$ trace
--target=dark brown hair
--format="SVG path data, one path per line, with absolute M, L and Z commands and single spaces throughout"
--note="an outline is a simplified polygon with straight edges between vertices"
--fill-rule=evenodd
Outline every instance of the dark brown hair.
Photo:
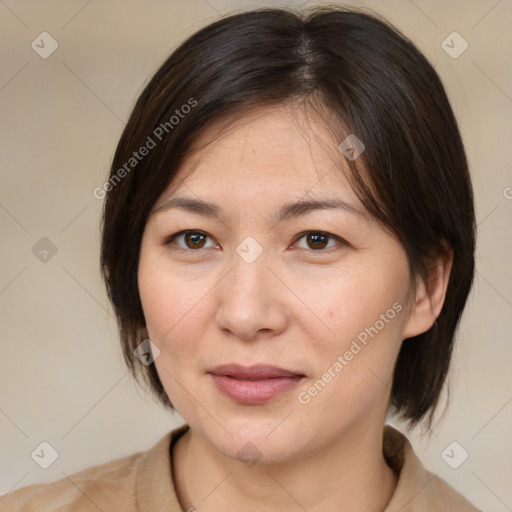
M 230 114 L 243 114 L 253 107 L 282 105 L 291 101 L 309 100 L 340 123 L 339 142 L 352 132 L 367 146 L 357 160 L 344 162 L 350 166 L 352 186 L 367 209 L 406 249 L 412 276 L 426 276 L 429 256 L 448 244 L 453 250 L 454 258 L 444 306 L 433 329 L 403 342 L 394 372 L 390 403 L 412 426 L 428 414 L 431 420 L 449 368 L 455 332 L 472 284 L 474 269 L 475 221 L 471 183 L 466 158 L 457 123 L 438 75 L 418 49 L 394 28 L 376 16 L 343 8 L 329 6 L 300 13 L 279 9 L 265 9 L 229 16 L 203 28 L 181 44 L 158 70 L 140 95 L 118 144 L 107 184 L 102 226 L 101 268 L 117 318 L 125 360 L 137 379 L 141 374 L 165 407 L 172 407 L 153 364 L 144 367 L 134 356 L 134 349 L 148 336 L 138 291 L 137 272 L 141 239 L 149 213 L 162 192 L 170 185 L 193 139 L 212 122 Z

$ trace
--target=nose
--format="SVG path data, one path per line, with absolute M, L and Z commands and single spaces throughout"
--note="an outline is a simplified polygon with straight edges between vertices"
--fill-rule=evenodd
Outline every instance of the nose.
M 285 295 L 282 289 L 282 284 L 268 267 L 268 260 L 263 254 L 250 264 L 236 253 L 233 266 L 224 279 L 220 282 L 217 290 L 219 302 L 219 306 L 216 317 L 218 328 L 229 333 L 234 337 L 247 341 L 265 337 L 271 337 L 285 331 L 288 320 L 288 315 L 285 303 Z

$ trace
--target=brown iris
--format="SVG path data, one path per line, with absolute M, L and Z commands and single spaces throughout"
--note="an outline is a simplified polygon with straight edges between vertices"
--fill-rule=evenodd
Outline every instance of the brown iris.
M 308 246 L 310 243 L 314 244 L 310 247 L 316 250 L 317 249 L 322 249 L 327 245 L 329 236 L 322 234 L 308 234 L 307 236 L 307 240 Z
M 199 249 L 203 247 L 207 236 L 201 233 L 193 232 L 191 233 L 185 233 L 184 235 L 184 239 L 187 246 L 192 249 Z M 188 243 L 191 242 L 191 244 Z

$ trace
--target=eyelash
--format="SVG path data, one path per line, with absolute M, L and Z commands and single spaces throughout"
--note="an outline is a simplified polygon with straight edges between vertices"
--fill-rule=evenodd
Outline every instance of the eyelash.
M 294 244 L 306 236 L 311 234 L 323 236 L 337 241 L 339 245 L 346 246 L 350 244 L 340 237 L 324 231 L 309 230 L 301 233 L 295 238 Z M 164 240 L 164 245 L 171 245 L 177 237 L 189 234 L 199 234 L 212 239 L 206 232 L 199 230 L 189 230 L 180 231 L 171 235 Z M 324 249 L 304 249 L 309 252 L 314 253 L 328 253 L 338 248 L 335 246 Z M 204 248 L 193 249 L 189 248 L 185 248 L 178 246 L 178 249 L 186 252 L 199 251 Z

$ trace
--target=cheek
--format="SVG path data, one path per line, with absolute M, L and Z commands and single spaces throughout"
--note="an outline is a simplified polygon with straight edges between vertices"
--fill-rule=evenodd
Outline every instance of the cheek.
M 184 417 L 193 417 L 197 412 L 187 390 L 193 391 L 195 397 L 202 403 L 204 400 L 201 389 L 195 389 L 192 377 L 200 374 L 204 369 L 201 365 L 202 342 L 204 338 L 202 325 L 207 314 L 204 309 L 208 307 L 208 297 L 204 297 L 205 293 L 199 286 L 192 286 L 181 279 L 171 278 L 156 271 L 141 276 L 139 283 L 139 290 L 149 337 L 160 348 L 160 355 L 155 361 L 156 369 L 165 391 L 177 411 Z
M 337 430 L 349 422 L 362 420 L 369 415 L 369 411 L 380 411 L 385 414 L 391 389 L 394 366 L 401 342 L 397 315 L 386 324 L 377 323 L 374 315 L 368 314 L 372 321 L 365 323 L 370 327 L 360 327 L 365 324 L 360 321 L 349 326 L 339 337 L 337 343 L 327 345 L 318 343 L 309 347 L 310 358 L 315 361 L 316 373 L 298 390 L 297 399 L 303 412 L 311 417 L 321 417 L 323 427 L 327 430 Z
M 197 372 L 193 367 L 198 365 L 199 341 L 201 337 L 199 333 L 199 324 L 201 313 L 201 303 L 196 304 L 197 300 L 194 288 L 187 288 L 188 294 L 182 294 L 181 280 L 172 279 L 156 271 L 157 266 L 141 267 L 142 271 L 139 275 L 139 290 L 149 337 L 160 349 L 160 355 L 155 361 L 156 369 L 165 391 L 175 408 L 182 414 L 188 414 L 187 405 L 189 401 L 183 387 L 190 390 L 190 384 L 187 380 L 188 376 Z M 144 273 L 144 268 L 152 268 L 150 272 Z
M 294 292 L 309 308 L 304 316 L 295 318 L 298 322 L 302 322 L 302 328 L 309 333 L 316 342 L 317 349 L 328 352 L 342 350 L 358 337 L 363 342 L 378 330 L 378 337 L 392 330 L 396 333 L 400 330 L 401 323 L 405 310 L 403 304 L 408 286 L 408 276 L 399 269 L 392 269 L 385 275 L 380 266 L 366 265 L 363 272 L 358 268 L 348 269 L 335 273 L 308 277 L 303 275 L 300 279 L 295 280 Z
M 186 294 L 182 293 L 180 288 L 176 282 L 171 283 L 160 280 L 147 284 L 140 292 L 149 338 L 161 349 L 161 362 L 170 368 L 179 368 L 182 362 L 186 362 L 187 366 L 191 366 L 198 358 L 190 357 L 200 350 L 204 322 L 207 315 L 208 299 L 201 294 L 190 290 Z
M 197 339 L 196 334 L 205 318 L 210 299 L 208 292 L 212 286 L 211 277 L 204 278 L 196 276 L 184 269 L 170 268 L 164 256 L 160 256 L 153 251 L 142 251 L 139 266 L 139 276 L 138 280 L 140 296 L 148 331 L 154 342 L 166 346 L 171 346 L 177 340 L 188 346 Z
M 306 384 L 316 389 L 304 389 L 320 408 L 322 403 L 330 402 L 356 411 L 389 391 L 394 365 L 402 340 L 401 334 L 406 312 L 404 302 L 408 286 L 407 274 L 399 270 L 391 270 L 386 276 L 379 269 L 362 275 L 355 272 L 346 274 L 344 278 L 326 282 L 321 297 L 312 303 L 319 318 L 325 319 L 325 324 L 330 328 L 316 329 L 320 325 L 319 321 L 303 324 L 303 329 L 308 332 L 309 346 L 305 347 L 315 364 L 315 376 Z M 307 294 L 305 286 L 301 291 Z M 326 331 L 329 336 L 322 336 Z

